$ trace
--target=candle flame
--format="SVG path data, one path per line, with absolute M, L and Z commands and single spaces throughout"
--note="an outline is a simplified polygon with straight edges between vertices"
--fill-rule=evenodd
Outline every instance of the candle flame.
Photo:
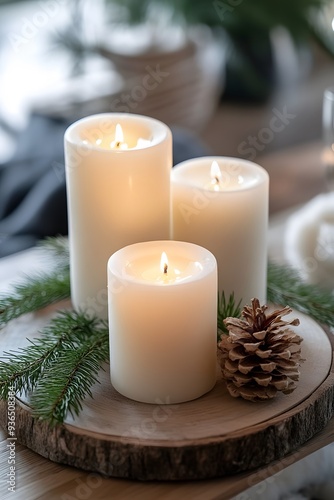
M 116 125 L 115 135 L 115 139 L 116 147 L 120 147 L 120 146 L 124 141 L 124 136 L 122 128 L 120 124 L 118 122 Z
M 220 168 L 217 162 L 218 161 L 213 161 L 211 167 L 211 176 L 213 183 L 218 184 L 220 182 L 222 175 Z
M 213 190 L 216 191 L 220 191 L 220 186 L 222 175 L 220 168 L 217 162 L 218 161 L 213 161 L 211 167 L 211 183 L 213 186 Z
M 167 274 L 168 266 L 168 260 L 167 256 L 165 252 L 162 252 L 161 256 L 160 265 L 161 272 L 164 274 Z
M 124 142 L 124 137 L 123 130 L 120 124 L 118 123 L 117 122 L 115 129 L 115 140 L 110 143 L 110 147 L 113 149 L 117 149 L 124 150 L 128 149 L 128 145 Z

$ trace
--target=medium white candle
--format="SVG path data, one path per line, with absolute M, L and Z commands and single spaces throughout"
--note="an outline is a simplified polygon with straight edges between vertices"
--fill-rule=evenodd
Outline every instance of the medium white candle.
M 220 292 L 224 291 L 226 298 L 234 291 L 236 301 L 241 300 L 243 304 L 248 303 L 255 296 L 262 302 L 266 301 L 267 237 L 268 215 L 268 196 L 269 178 L 267 172 L 259 166 L 249 161 L 224 157 L 206 157 L 186 161 L 176 166 L 172 171 L 173 239 L 196 243 L 210 250 L 218 260 L 218 287 Z
M 71 276 L 71 294 L 74 307 L 79 308 L 103 318 L 107 317 L 107 262 L 110 255 L 120 248 L 135 242 L 170 238 L 170 171 L 172 164 L 172 141 L 170 129 L 159 121 L 146 117 L 129 114 L 101 114 L 85 118 L 71 125 L 67 130 L 65 136 L 65 153 L 68 206 Z
M 217 295 L 217 269 L 215 257 L 206 249 L 189 243 L 169 241 L 156 241 L 130 245 L 118 251 L 109 258 L 108 268 L 109 312 L 111 371 L 111 380 L 115 388 L 123 395 L 138 401 L 150 403 L 179 403 L 197 398 L 212 389 L 216 381 Z

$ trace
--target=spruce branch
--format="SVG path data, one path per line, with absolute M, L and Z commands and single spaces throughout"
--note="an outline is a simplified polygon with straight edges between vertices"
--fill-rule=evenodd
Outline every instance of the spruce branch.
M 308 284 L 302 281 L 297 272 L 288 267 L 270 263 L 268 267 L 268 284 L 267 289 L 268 301 L 276 304 L 287 305 L 309 315 L 321 323 L 334 328 L 334 296 L 332 292 L 314 285 Z
M 47 254 L 53 257 L 56 265 L 60 265 L 65 268 L 69 266 L 69 248 L 68 241 L 67 237 L 61 236 L 56 237 L 49 237 L 39 242 L 39 247 Z
M 61 236 L 59 237 L 50 237 L 40 242 L 39 245 L 45 256 L 52 257 L 52 270 L 48 273 L 41 273 L 31 277 L 27 276 L 21 281 L 14 285 L 13 290 L 9 295 L 0 295 L 0 329 L 10 321 L 24 314 L 35 311 L 66 298 L 70 296 L 69 255 L 68 239 Z
M 0 296 L 0 328 L 7 324 L 11 320 L 24 314 L 38 310 L 48 305 L 69 297 L 70 293 L 70 280 L 68 268 L 63 267 L 49 274 L 43 273 L 31 278 L 27 278 L 21 283 L 16 284 L 12 293 L 6 297 L 6 295 Z
M 79 313 L 64 311 L 51 321 L 49 325 L 42 331 L 42 335 L 40 339 L 29 340 L 29 345 L 16 351 L 5 352 L 2 360 L 0 360 L 0 395 L 3 399 L 7 399 L 9 390 L 13 390 L 16 392 L 29 391 L 35 388 L 39 380 L 47 370 L 57 371 L 59 357 L 63 351 L 74 351 L 84 342 L 92 336 L 96 334 L 99 323 L 103 325 L 104 331 L 106 328 L 106 323 Z
M 42 339 L 33 341 L 29 340 L 30 344 L 28 348 L 20 349 L 15 352 L 5 352 L 2 360 L 0 360 L 0 395 L 2 399 L 8 399 L 9 390 L 13 390 L 17 393 L 32 390 L 35 386 L 39 378 L 44 370 L 56 360 L 59 351 L 63 348 L 66 341 L 66 335 L 59 338 L 57 342 L 53 342 L 49 339 Z
M 91 388 L 94 383 L 98 381 L 98 373 L 102 365 L 109 357 L 109 341 L 108 328 L 101 330 L 96 330 L 95 334 L 90 338 L 86 340 L 74 350 L 68 349 L 62 351 L 58 357 L 56 369 L 52 368 L 46 370 L 41 378 L 31 399 L 32 406 L 35 416 L 47 421 L 52 425 L 63 422 L 69 410 L 72 416 L 79 414 L 82 409 L 82 402 L 87 395 L 92 397 Z

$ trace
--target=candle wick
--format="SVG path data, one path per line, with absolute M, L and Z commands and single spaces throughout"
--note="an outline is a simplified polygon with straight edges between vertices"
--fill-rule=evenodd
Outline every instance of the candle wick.
M 165 262 L 164 267 L 164 274 L 167 274 L 168 266 Z
M 216 176 L 215 177 L 216 184 L 219 184 L 220 182 L 219 178 Z
M 121 144 L 121 142 L 119 141 L 116 142 L 116 147 L 119 148 Z

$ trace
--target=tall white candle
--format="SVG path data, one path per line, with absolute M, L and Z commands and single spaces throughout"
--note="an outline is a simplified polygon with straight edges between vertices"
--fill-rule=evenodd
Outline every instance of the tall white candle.
M 170 129 L 161 122 L 147 117 L 129 114 L 109 114 L 92 115 L 71 125 L 67 130 L 65 136 L 65 151 L 69 228 L 71 276 L 71 293 L 73 306 L 107 318 L 107 260 L 112 253 L 128 244 L 155 239 L 168 239 L 170 235 L 170 171 L 172 164 L 172 141 Z
M 196 398 L 211 390 L 216 381 L 217 291 L 217 272 L 216 259 L 207 249 L 189 243 L 169 241 L 156 241 L 130 245 L 118 251 L 109 258 L 108 267 L 109 313 L 111 369 L 111 380 L 115 388 L 122 394 L 132 399 L 149 403 L 178 403 Z
M 224 291 L 226 298 L 234 291 L 236 301 L 241 300 L 243 304 L 248 303 L 255 296 L 262 302 L 266 301 L 267 237 L 268 213 L 268 196 L 269 178 L 267 172 L 259 166 L 249 161 L 224 157 L 206 157 L 186 161 L 176 166 L 172 171 L 173 239 L 196 243 L 210 250 L 218 260 L 218 287 L 220 292 Z

